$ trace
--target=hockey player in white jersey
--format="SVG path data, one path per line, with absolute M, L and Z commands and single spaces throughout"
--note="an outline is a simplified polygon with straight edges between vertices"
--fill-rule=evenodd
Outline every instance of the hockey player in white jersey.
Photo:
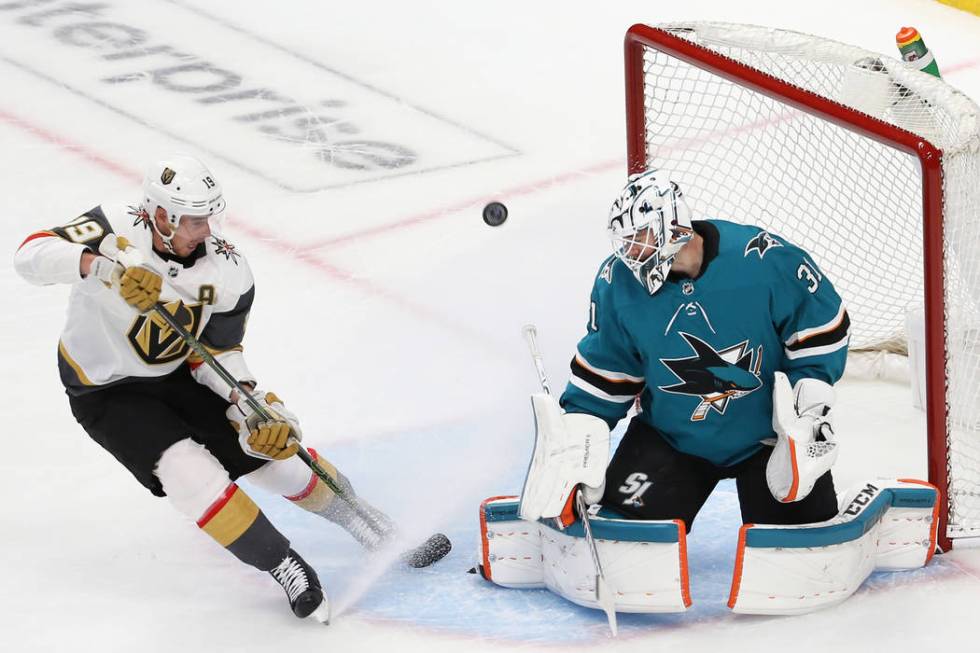
M 368 549 L 378 548 L 394 530 L 386 516 L 357 498 L 346 478 L 325 460 L 310 452 L 351 501 L 341 499 L 295 455 L 302 434 L 297 420 L 277 396 L 258 385 L 243 356 L 242 342 L 254 295 L 253 277 L 244 255 L 215 229 L 215 220 L 226 207 L 220 184 L 202 163 L 188 156 L 172 156 L 152 166 L 146 175 L 139 206 L 102 205 L 61 226 L 32 233 L 20 246 L 15 257 L 16 270 L 33 284 L 72 283 L 67 321 L 58 346 L 58 363 L 73 415 L 90 436 L 131 472 L 152 494 L 168 497 L 173 505 L 240 560 L 271 575 L 283 586 L 295 616 L 328 621 L 329 609 L 316 574 L 234 480 L 240 476 L 342 526 Z M 265 422 L 220 378 L 156 312 L 161 306 L 201 341 L 222 365 L 261 402 L 274 419 Z

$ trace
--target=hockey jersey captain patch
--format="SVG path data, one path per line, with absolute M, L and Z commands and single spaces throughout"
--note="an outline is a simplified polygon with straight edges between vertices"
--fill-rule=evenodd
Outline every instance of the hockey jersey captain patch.
M 700 400 L 689 419 L 695 422 L 705 420 L 710 408 L 723 415 L 730 400 L 745 396 L 761 387 L 760 372 L 762 364 L 762 346 L 756 352 L 749 348 L 747 340 L 721 350 L 716 350 L 709 344 L 690 334 L 681 332 L 682 336 L 694 352 L 695 356 L 678 359 L 661 359 L 661 362 L 682 382 L 674 385 L 658 387 L 661 391 L 697 396 Z

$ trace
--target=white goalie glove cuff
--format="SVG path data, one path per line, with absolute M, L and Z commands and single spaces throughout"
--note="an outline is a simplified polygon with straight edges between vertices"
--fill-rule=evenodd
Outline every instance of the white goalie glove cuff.
M 775 372 L 773 398 L 773 428 L 777 436 L 774 449 L 767 464 L 766 475 L 768 487 L 775 498 L 781 502 L 792 502 L 802 500 L 809 494 L 817 480 L 833 466 L 838 454 L 838 445 L 832 428 L 831 408 L 836 398 L 832 385 L 816 379 L 800 379 L 793 390 L 785 373 Z
M 255 386 L 257 381 L 246 365 L 242 352 L 238 350 L 227 350 L 212 355 L 239 383 L 248 384 Z M 209 388 L 224 399 L 229 400 L 233 390 L 207 363 L 203 363 L 191 371 L 193 378 L 199 383 Z

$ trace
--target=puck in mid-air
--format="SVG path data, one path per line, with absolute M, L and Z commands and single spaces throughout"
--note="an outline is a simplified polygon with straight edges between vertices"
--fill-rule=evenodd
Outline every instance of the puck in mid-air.
M 489 203 L 484 207 L 482 215 L 484 221 L 487 225 L 495 227 L 503 224 L 506 220 L 508 216 L 508 209 L 503 203 L 494 201 Z

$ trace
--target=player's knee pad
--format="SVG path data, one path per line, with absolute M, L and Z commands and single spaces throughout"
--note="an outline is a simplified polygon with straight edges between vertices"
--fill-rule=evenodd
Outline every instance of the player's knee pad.
M 752 614 L 801 614 L 842 602 L 857 590 L 873 570 L 895 571 L 919 568 L 930 560 L 935 550 L 939 495 L 936 488 L 922 481 L 906 480 L 875 480 L 858 486 L 846 495 L 843 510 L 835 517 L 825 522 L 798 526 L 744 525 L 741 530 L 729 604 L 733 611 Z
M 243 477 L 251 483 L 271 493 L 279 494 L 308 510 L 319 513 L 332 499 L 334 494 L 318 476 L 296 455 L 283 460 L 270 462 Z M 346 484 L 333 465 L 320 456 L 313 448 L 307 449 L 313 458 L 331 478 Z
M 283 460 L 272 460 L 258 469 L 242 476 L 252 484 L 274 494 L 290 496 L 302 493 L 316 478 L 308 466 L 306 466 L 298 456 L 292 456 Z
M 522 588 L 545 587 L 568 600 L 587 607 L 599 608 L 595 593 L 595 570 L 581 522 L 577 521 L 563 531 L 552 525 L 553 520 L 529 521 L 520 518 L 517 498 L 513 497 L 494 497 L 481 504 L 481 532 L 480 569 L 484 578 L 504 587 Z M 685 531 L 681 521 L 643 521 L 605 517 L 600 514 L 590 520 L 607 583 L 615 596 L 615 609 L 619 612 L 683 612 L 691 604 L 688 580 Z
M 231 483 L 228 472 L 214 456 L 202 445 L 195 442 L 188 438 L 175 443 L 163 452 L 157 464 L 155 471 L 167 496 L 177 509 L 195 521 L 199 519 L 222 494 Z

